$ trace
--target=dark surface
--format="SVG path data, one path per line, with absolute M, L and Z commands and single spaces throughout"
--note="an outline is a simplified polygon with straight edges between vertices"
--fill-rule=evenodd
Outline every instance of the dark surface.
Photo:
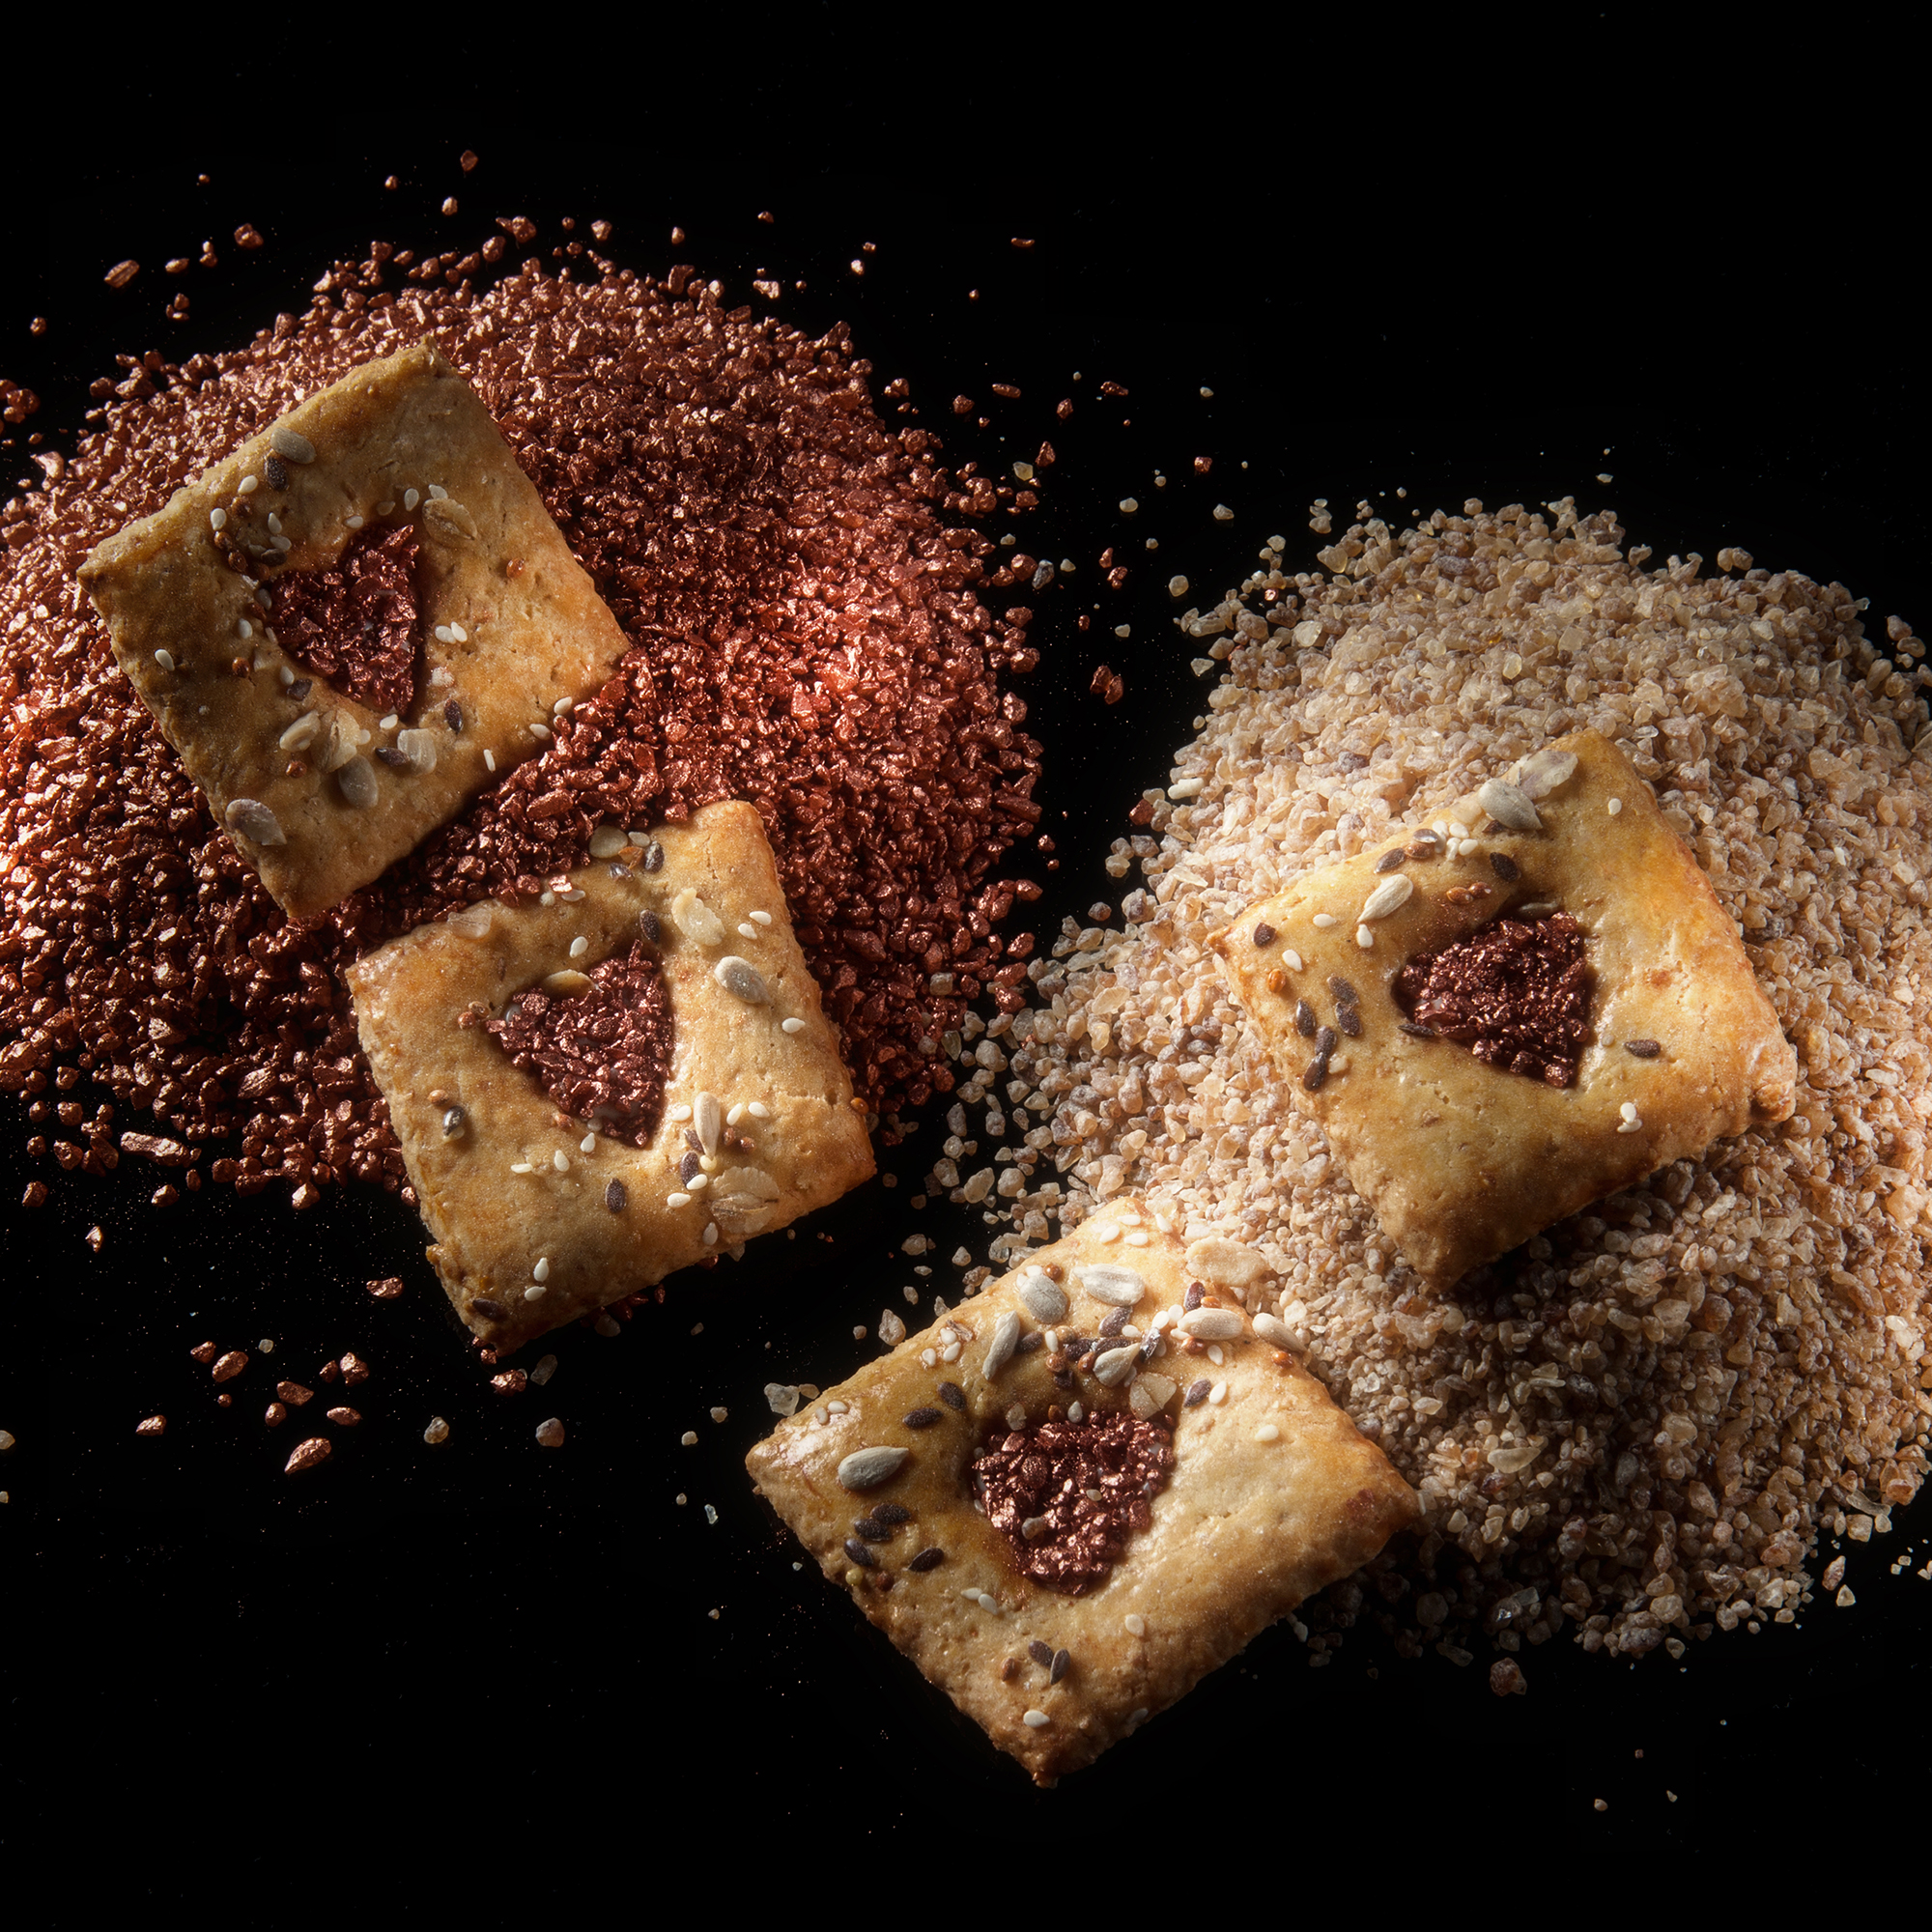
M 1128 1746 L 1052 1794 L 1037 1793 L 810 1572 L 748 1486 L 741 1456 L 766 1426 L 765 1379 L 836 1381 L 877 1347 L 849 1338 L 915 1279 L 897 1244 L 917 1225 L 938 1239 L 930 1289 L 955 1293 L 951 1249 L 993 1231 L 907 1205 L 939 1136 L 886 1151 L 879 1183 L 706 1278 L 681 1278 L 615 1342 L 566 1330 L 549 1389 L 493 1396 L 435 1291 L 412 1214 L 355 1185 L 297 1217 L 283 1190 L 147 1204 L 161 1176 L 130 1160 L 106 1183 L 42 1168 L 52 1201 L 23 1211 L 25 1121 L 1 1101 L 0 1424 L 19 1438 L 0 1466 L 7 1610 L 4 1839 L 31 1858 L 54 1825 L 110 1821 L 115 1873 L 155 1898 L 204 1892 L 213 1861 L 240 1880 L 407 1858 L 443 1883 L 653 1844 L 724 1897 L 777 1884 L 875 1870 L 881 1842 L 973 1861 L 986 1836 L 1135 1861 L 1118 1830 L 1153 1791 L 1188 1792 L 1234 1834 L 1314 1862 L 1422 1815 L 1445 1877 L 1479 1851 L 1538 1844 L 1582 1860 L 1778 1848 L 1807 1819 L 1882 1816 L 1901 1747 L 1932 1720 L 1926 1584 L 1886 1567 L 1932 1526 L 1923 1501 L 1850 1562 L 1859 1606 L 1624 1666 L 1553 1643 L 1522 1654 L 1530 1694 L 1493 1699 L 1485 1666 L 1400 1661 L 1365 1623 L 1322 1671 L 1279 1629 Z M 1164 586 L 1180 570 L 1206 606 L 1281 531 L 1293 568 L 1312 567 L 1307 502 L 1373 497 L 1380 513 L 1577 496 L 1664 554 L 1743 548 L 1924 621 L 1923 389 L 1890 281 L 1887 169 L 1818 158 L 1654 176 L 1591 154 L 1529 165 L 1571 122 L 1553 103 L 1497 134 L 1443 163 L 1259 146 L 1268 116 L 1161 172 L 1108 173 L 1061 129 L 1037 152 L 1009 124 L 983 161 L 943 140 L 917 179 L 881 150 L 882 106 L 860 99 L 787 149 L 785 87 L 765 84 L 749 147 L 674 151 L 697 107 L 626 144 L 562 150 L 459 88 L 409 133 L 315 132 L 294 167 L 264 167 L 259 129 L 139 89 L 82 158 L 32 162 L 0 324 L 0 369 L 46 398 L 31 427 L 64 439 L 112 351 L 219 349 L 297 306 L 329 257 L 380 236 L 422 249 L 479 240 L 495 213 L 611 218 L 618 262 L 656 271 L 682 258 L 747 298 L 753 268 L 807 281 L 780 312 L 810 328 L 846 317 L 883 383 L 899 375 L 953 462 L 1060 454 L 1020 547 L 1080 567 L 1036 604 L 1041 668 L 1020 683 L 1047 756 L 1040 797 L 1062 859 L 1034 924 L 1122 894 L 1099 862 L 1202 704 Z M 354 1349 L 374 1366 L 327 1465 L 285 1479 L 299 1422 L 263 1429 L 270 1383 Z M 224 1411 L 190 1346 L 256 1347 Z M 223 261 L 175 281 L 159 266 L 209 236 Z M 1118 707 L 1087 695 L 1101 659 L 1126 675 Z M 1095 558 L 1112 542 L 1134 576 L 1107 594 Z M 993 419 L 983 434 L 950 413 L 960 390 Z M 361 1283 L 400 1271 L 407 1295 L 377 1303 Z M 556 1455 L 532 1440 L 554 1412 L 571 1433 Z M 122 293 L 100 279 L 124 256 L 145 267 Z M 419 1437 L 433 1412 L 455 1432 L 435 1453 Z M 246 219 L 268 243 L 246 256 L 228 238 Z M 166 1437 L 137 1441 L 134 1421 L 159 1409 Z M 190 320 L 160 317 L 185 285 Z

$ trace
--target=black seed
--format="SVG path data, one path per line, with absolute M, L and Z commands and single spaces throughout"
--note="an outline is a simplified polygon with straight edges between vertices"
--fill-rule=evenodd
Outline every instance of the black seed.
M 1202 1305 L 1205 1295 L 1205 1285 L 1198 1281 L 1189 1281 L 1184 1299 L 1184 1312 L 1190 1312 Z
M 1375 871 L 1378 874 L 1390 872 L 1399 868 L 1406 856 L 1403 848 L 1397 847 L 1385 852 L 1376 865 Z
M 1070 1389 L 1073 1385 L 1073 1376 L 1070 1370 L 1065 1369 L 1053 1372 L 1053 1378 L 1056 1387 L 1064 1391 Z
M 640 917 L 640 925 L 646 939 L 653 945 L 660 943 L 662 932 L 662 923 L 658 915 L 646 910 Z
M 1339 1042 L 1335 1030 L 1324 1026 L 1318 1031 L 1315 1041 L 1317 1054 L 1324 1060 L 1333 1053 Z
M 957 1385 L 950 1381 L 942 1381 L 938 1386 L 938 1393 L 943 1403 L 956 1411 L 963 1411 L 966 1406 L 966 1399 L 962 1389 Z
M 612 1179 L 608 1185 L 605 1194 L 605 1202 L 608 1210 L 613 1213 L 623 1212 L 628 1205 L 628 1192 L 624 1183 L 619 1179 Z
M 903 1419 L 904 1426 L 918 1431 L 931 1426 L 942 1418 L 938 1409 L 927 1406 L 922 1406 L 908 1413 Z
M 313 681 L 309 679 L 298 679 L 286 688 L 286 695 L 291 700 L 298 702 L 307 696 L 312 688 Z
M 908 1570 L 916 1572 L 927 1572 L 937 1567 L 944 1559 L 944 1550 L 937 1547 L 930 1547 L 917 1553 L 907 1564 Z
M 1053 1662 L 1055 1654 L 1052 1648 L 1041 1640 L 1037 1638 L 1029 1641 L 1028 1652 L 1033 1661 L 1042 1666 L 1050 1668 Z
M 1520 867 L 1511 857 L 1502 852 L 1492 850 L 1489 854 L 1489 863 L 1496 877 L 1506 882 L 1513 882 L 1520 876 Z
M 858 1566 L 868 1569 L 876 1567 L 876 1560 L 866 1545 L 855 1537 L 845 1540 L 843 1547 L 849 1558 Z
M 854 1520 L 852 1526 L 854 1533 L 862 1539 L 868 1542 L 884 1540 L 887 1533 L 883 1525 L 872 1517 L 863 1517 Z
M 1320 1091 L 1328 1077 L 1328 1057 L 1326 1053 L 1318 1053 L 1305 1069 L 1302 1078 L 1303 1089 L 1312 1094 Z
M 1297 1031 L 1303 1037 L 1313 1037 L 1317 1029 L 1317 1016 L 1314 1010 L 1304 999 L 1297 1003 L 1294 1018 L 1294 1023 Z
M 1256 924 L 1253 933 L 1253 943 L 1259 949 L 1267 947 L 1273 943 L 1277 935 L 1273 927 L 1264 923 Z
M 1070 1653 L 1066 1649 L 1063 1648 L 1051 1655 L 1049 1677 L 1049 1683 L 1058 1684 L 1066 1674 L 1071 1662 Z
M 1415 1037 L 1433 1039 L 1438 1037 L 1437 1032 L 1430 1027 L 1411 1021 L 1401 1022 L 1400 1030 Z
M 1654 1038 L 1637 1038 L 1625 1041 L 1626 1051 L 1640 1059 L 1653 1059 L 1659 1057 L 1662 1051 L 1661 1043 Z
M 411 763 L 409 756 L 397 748 L 385 746 L 377 748 L 374 754 L 379 761 L 393 769 L 407 768 Z
M 473 1296 L 470 1306 L 472 1312 L 492 1321 L 502 1321 L 507 1319 L 508 1310 L 491 1298 Z
M 878 1506 L 871 1514 L 872 1520 L 890 1529 L 909 1521 L 913 1519 L 911 1511 L 902 1505 L 891 1501 Z
M 1198 1406 L 1206 1401 L 1211 1387 L 1211 1381 L 1207 1378 L 1202 1378 L 1193 1383 L 1189 1388 L 1184 1398 L 1183 1406 L 1187 1407 Z
M 264 465 L 264 479 L 271 490 L 281 491 L 287 487 L 288 477 L 286 468 L 278 456 L 270 453 Z
M 1100 1338 L 1111 1338 L 1118 1335 L 1127 1322 L 1129 1312 L 1126 1308 L 1118 1308 L 1103 1321 L 1098 1330 Z
M 1037 1331 L 1033 1331 L 1021 1337 L 1016 1347 L 1016 1354 L 1028 1354 L 1038 1350 L 1044 1346 L 1044 1335 Z
M 662 868 L 665 859 L 664 848 L 660 842 L 652 841 L 645 848 L 643 867 L 645 872 L 654 873 Z
M 702 1170 L 702 1156 L 695 1151 L 687 1151 L 681 1159 L 678 1170 L 681 1181 L 688 1183 Z
M 1339 976 L 1330 976 L 1327 981 L 1329 989 L 1339 1004 L 1352 1006 L 1359 1006 L 1359 993 L 1352 983 Z
M 687 1148 L 692 1151 L 701 1153 L 703 1151 L 702 1142 L 695 1127 L 687 1126 L 684 1131 L 684 1140 Z
M 445 702 L 442 711 L 444 722 L 453 734 L 461 734 L 464 727 L 464 718 L 459 702 L 453 698 Z
M 1358 1009 L 1351 1005 L 1341 1005 L 1337 1008 L 1336 1024 L 1341 1033 L 1351 1037 L 1361 1037 L 1362 1024 Z

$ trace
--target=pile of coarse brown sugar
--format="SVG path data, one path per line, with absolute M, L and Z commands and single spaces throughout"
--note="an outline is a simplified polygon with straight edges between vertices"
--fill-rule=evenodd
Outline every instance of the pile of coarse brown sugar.
M 1043 1120 L 999 1183 L 1023 1238 L 1125 1188 L 1143 1189 L 1187 1224 L 1257 1242 L 1280 1273 L 1277 1306 L 1317 1372 L 1424 1496 L 1427 1533 L 1378 1563 L 1367 1605 L 1408 1649 L 1488 1629 L 1507 1650 L 1572 1628 L 1585 1647 L 1635 1655 L 1742 1621 L 1791 1620 L 1810 1599 L 1806 1562 L 1818 1533 L 1881 1534 L 1924 1478 L 1928 1424 L 1926 1115 L 1932 1108 L 1932 942 L 1925 912 L 1932 863 L 1932 778 L 1911 631 L 1893 618 L 1885 656 L 1865 638 L 1851 595 L 1722 551 L 1708 581 L 1694 557 L 1647 574 L 1607 514 L 1579 519 L 1568 499 L 1543 514 L 1475 504 L 1396 534 L 1363 507 L 1318 575 L 1288 576 L 1276 538 L 1246 583 L 1181 626 L 1219 678 L 1164 790 L 1147 794 L 1145 836 L 1116 845 L 1116 877 L 1138 856 L 1150 888 L 1128 895 L 1124 929 L 1070 924 L 1036 971 L 1037 1007 L 969 1039 L 954 1133 L 980 1132 L 965 1108 L 999 1088 L 994 1113 L 1031 1108 Z M 1650 783 L 1729 910 L 1802 1062 L 1798 1111 L 1785 1125 L 1725 1141 L 1566 1222 L 1439 1297 L 1425 1293 L 1288 1095 L 1206 951 L 1208 934 L 1305 870 L 1427 817 L 1548 739 L 1588 725 L 1612 737 Z M 1330 1634 L 1365 1610 L 1360 1584 L 1344 1585 L 1326 1606 Z M 963 1194 L 985 1202 L 991 1168 L 968 1178 Z
M 1032 506 L 1034 496 L 940 469 L 925 431 L 881 424 L 842 327 L 816 340 L 720 298 L 681 269 L 661 284 L 613 268 L 575 239 L 482 290 L 470 280 L 505 253 L 501 235 L 472 257 L 416 262 L 384 248 L 326 274 L 306 314 L 282 316 L 246 350 L 185 362 L 126 356 L 71 459 L 43 458 L 45 484 L 5 505 L 9 569 L 0 596 L 0 1087 L 30 1095 L 31 1153 L 99 1172 L 128 1147 L 178 1166 L 253 1191 L 277 1175 L 296 1182 L 298 1205 L 349 1175 L 399 1187 L 403 1165 L 359 1052 L 339 967 L 395 932 L 490 894 L 530 893 L 582 858 L 598 822 L 651 823 L 724 796 L 754 801 L 772 838 L 799 938 L 824 989 L 859 1090 L 887 1118 L 952 1084 L 936 1042 L 982 988 L 1012 1004 L 1031 935 L 1004 942 L 992 929 L 1033 885 L 995 876 L 1002 856 L 1033 828 L 1038 749 L 997 671 L 1031 668 L 1026 611 L 983 604 L 990 541 L 947 514 Z M 557 725 L 554 742 L 374 888 L 308 925 L 290 924 L 256 884 L 121 675 L 73 575 L 90 549 L 309 393 L 428 334 L 470 379 L 636 645 L 605 690 Z M 933 998 L 941 971 L 957 995 Z

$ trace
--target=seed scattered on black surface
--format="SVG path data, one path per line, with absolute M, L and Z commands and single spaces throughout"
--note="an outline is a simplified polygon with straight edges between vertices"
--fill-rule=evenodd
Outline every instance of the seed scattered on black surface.
M 1625 1042 L 1627 1052 L 1640 1059 L 1653 1059 L 1659 1057 L 1662 1051 L 1661 1043 L 1653 1038 L 1635 1038 Z
M 938 1386 L 938 1393 L 942 1402 L 956 1411 L 963 1411 L 966 1406 L 966 1399 L 962 1390 L 955 1384 L 950 1381 L 942 1381 Z
M 916 1430 L 921 1430 L 930 1427 L 942 1418 L 939 1409 L 928 1406 L 922 1406 L 908 1413 L 903 1419 L 904 1426 Z
M 916 1572 L 927 1572 L 937 1567 L 944 1559 L 944 1550 L 937 1547 L 930 1547 L 920 1551 L 908 1562 L 907 1569 Z

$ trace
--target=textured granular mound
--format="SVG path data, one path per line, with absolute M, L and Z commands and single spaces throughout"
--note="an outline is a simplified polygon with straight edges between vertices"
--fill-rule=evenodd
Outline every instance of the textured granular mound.
M 336 563 L 327 569 L 290 572 L 275 580 L 271 617 L 278 642 L 302 665 L 377 712 L 404 712 L 410 707 L 415 683 L 417 604 L 413 587 L 418 541 L 412 526 L 353 534 Z
M 1273 546 L 1242 588 L 1182 623 L 1227 668 L 1172 780 L 1199 781 L 1198 797 L 1151 803 L 1150 832 L 1116 848 L 1116 877 L 1139 856 L 1151 889 L 1127 895 L 1125 931 L 1068 926 L 1036 978 L 1038 1008 L 1003 1027 L 993 1059 L 1051 1119 L 1021 1150 L 1018 1234 L 1036 1239 L 1131 1184 L 1195 1236 L 1221 1233 L 1256 1243 L 1278 1273 L 1265 1294 L 1317 1373 L 1420 1492 L 1428 1517 L 1422 1541 L 1378 1559 L 1378 1593 L 1344 1584 L 1311 1619 L 1321 1644 L 1367 1608 L 1409 1650 L 1487 1629 L 1506 1650 L 1570 1629 L 1585 1647 L 1636 1656 L 1743 1620 L 1791 1619 L 1813 1588 L 1805 1564 L 1821 1528 L 1869 1536 L 1923 1481 L 1928 1430 L 1926 1116 L 1932 1112 L 1932 771 L 1910 628 L 1893 618 L 1885 655 L 1865 637 L 1850 594 L 1719 553 L 1720 580 L 1701 580 L 1696 557 L 1647 573 L 1608 516 L 1580 519 L 1567 500 L 1544 515 L 1476 506 L 1397 534 L 1367 515 L 1321 557 L 1332 575 L 1288 576 Z M 1313 866 L 1376 845 L 1560 734 L 1587 726 L 1612 737 L 1649 783 L 1729 911 L 1802 1063 L 1797 1113 L 1781 1126 L 1723 1141 L 1560 1224 L 1442 1295 L 1425 1293 L 1291 1098 L 1205 950 L 1209 933 Z M 980 1066 L 958 1094 L 959 1133 L 996 1075 Z M 1040 1178 L 1048 1155 L 1076 1191 Z
M 512 1003 L 501 1017 L 482 1021 L 515 1066 L 531 1074 L 563 1113 L 610 1136 L 641 1148 L 648 1145 L 657 1127 L 671 1054 L 674 1018 L 658 962 L 639 940 L 625 953 L 599 962 L 580 989 L 552 991 L 535 986 Z
M 500 239 L 473 257 L 414 264 L 398 293 L 388 249 L 330 271 L 306 314 L 281 317 L 246 350 L 175 366 L 153 353 L 94 386 L 102 408 L 70 462 L 46 461 L 44 486 L 5 505 L 0 821 L 8 846 L 0 912 L 0 1087 L 29 1094 L 33 1153 L 97 1171 L 118 1159 L 116 1122 L 143 1114 L 248 1192 L 269 1179 L 402 1180 L 402 1163 L 358 1050 L 339 967 L 388 935 L 490 894 L 528 894 L 582 860 L 598 823 L 649 824 L 728 796 L 754 802 L 774 846 L 797 934 L 823 987 L 858 1087 L 882 1114 L 952 1085 L 936 1041 L 982 989 L 1014 1006 L 1030 935 L 1003 944 L 992 928 L 1034 885 L 994 876 L 1001 857 L 1034 826 L 1038 748 L 997 670 L 1031 668 L 1023 609 L 997 615 L 979 599 L 990 542 L 944 514 L 984 514 L 1013 492 L 939 469 L 925 432 L 881 425 L 842 328 L 818 339 L 720 303 L 682 269 L 659 285 L 592 258 L 546 273 L 533 260 L 480 294 L 468 279 L 503 253 Z M 556 724 L 552 744 L 371 889 L 305 926 L 289 924 L 241 862 L 126 683 L 73 578 L 88 550 L 307 394 L 428 334 L 475 385 L 637 646 L 598 696 Z M 929 976 L 945 971 L 957 994 L 934 999 Z

